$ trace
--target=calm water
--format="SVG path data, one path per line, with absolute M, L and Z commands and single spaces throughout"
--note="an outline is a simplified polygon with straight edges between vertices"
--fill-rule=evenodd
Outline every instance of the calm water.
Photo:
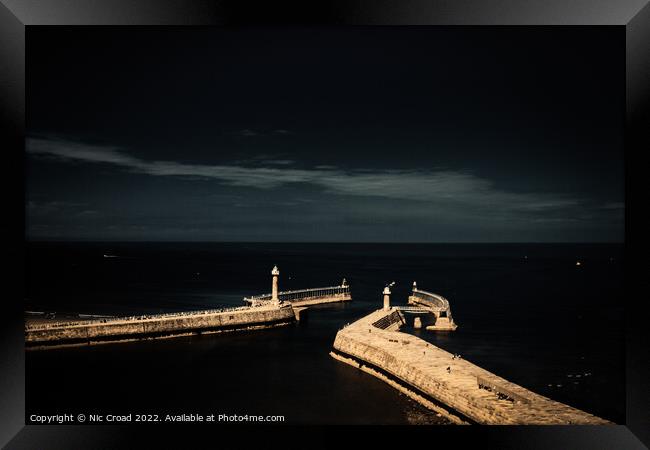
M 126 413 L 281 414 L 291 423 L 384 423 L 388 424 L 435 423 L 439 419 L 379 380 L 332 359 L 328 354 L 338 328 L 380 307 L 383 285 L 394 280 L 393 303 L 405 304 L 414 279 L 419 287 L 448 297 L 459 330 L 446 334 L 406 329 L 491 371 L 546 396 L 620 423 L 624 422 L 624 322 L 622 290 L 623 266 L 621 245 L 529 244 L 485 245 L 337 244 L 73 243 L 31 243 L 28 248 L 28 310 L 106 314 L 125 314 L 174 311 L 242 304 L 242 296 L 270 292 L 270 271 L 274 264 L 279 265 L 281 290 L 337 284 L 345 277 L 352 287 L 353 303 L 310 308 L 306 320 L 297 325 L 270 330 L 30 352 L 26 354 L 27 413 L 75 412 Z

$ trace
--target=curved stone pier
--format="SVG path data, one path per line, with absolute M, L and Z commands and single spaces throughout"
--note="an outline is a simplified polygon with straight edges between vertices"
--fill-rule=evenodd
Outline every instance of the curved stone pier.
M 417 288 L 416 282 L 414 281 L 411 295 L 408 298 L 408 304 L 418 307 L 422 307 L 430 312 L 435 318 L 435 323 L 426 327 L 427 330 L 440 331 L 453 331 L 457 329 L 457 325 L 452 317 L 450 305 L 448 300 L 440 295 L 425 291 Z
M 334 342 L 332 356 L 341 361 L 364 370 L 385 381 L 425 406 L 443 413 L 458 423 L 470 423 L 504 425 L 508 424 L 553 425 L 603 425 L 611 422 L 542 396 L 487 371 L 466 360 L 454 358 L 452 354 L 421 339 L 398 331 L 403 322 L 403 317 L 396 307 L 386 310 L 378 310 L 347 326 L 338 332 Z

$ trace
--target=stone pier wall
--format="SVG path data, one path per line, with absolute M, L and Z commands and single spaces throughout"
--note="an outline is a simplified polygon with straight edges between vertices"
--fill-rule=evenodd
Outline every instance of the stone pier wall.
M 467 361 L 454 358 L 452 354 L 412 335 L 393 330 L 399 323 L 395 318 L 396 311 L 378 310 L 339 331 L 334 342 L 334 351 L 342 362 L 357 361 L 350 364 L 356 367 L 365 363 L 378 369 L 425 398 L 433 399 L 473 422 L 483 424 L 547 424 L 551 425 L 568 424 L 604 425 L 611 422 L 537 394 L 493 374 Z M 504 398 L 497 393 L 509 394 L 510 399 Z M 420 402 L 425 406 L 430 407 L 426 402 Z M 488 385 L 492 390 L 485 389 Z
M 274 307 L 262 307 L 248 308 L 219 312 L 198 311 L 175 315 L 142 316 L 138 318 L 102 320 L 94 320 L 71 325 L 62 324 L 61 326 L 51 325 L 46 328 L 40 327 L 26 327 L 25 334 L 26 346 L 38 345 L 76 343 L 90 343 L 98 341 L 132 339 L 225 331 L 268 327 L 292 323 L 295 319 L 293 308 L 289 305 L 280 308 Z

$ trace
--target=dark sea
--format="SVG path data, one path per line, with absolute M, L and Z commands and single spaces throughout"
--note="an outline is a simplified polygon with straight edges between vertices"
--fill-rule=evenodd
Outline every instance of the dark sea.
M 419 288 L 441 294 L 449 300 L 458 329 L 450 334 L 404 329 L 482 367 L 538 393 L 618 423 L 625 423 L 625 374 L 623 274 L 623 245 L 614 244 L 347 244 L 176 243 L 28 243 L 26 311 L 120 315 L 167 312 L 243 305 L 242 297 L 270 292 L 272 266 L 279 265 L 281 290 L 338 285 L 345 276 L 352 288 L 352 303 L 314 306 L 299 324 L 272 329 L 26 352 L 26 415 L 59 413 L 284 415 L 286 423 L 317 424 L 374 424 L 445 423 L 436 416 L 384 383 L 328 356 L 338 329 L 382 305 L 382 287 L 394 280 L 392 304 L 405 304 L 414 279 Z

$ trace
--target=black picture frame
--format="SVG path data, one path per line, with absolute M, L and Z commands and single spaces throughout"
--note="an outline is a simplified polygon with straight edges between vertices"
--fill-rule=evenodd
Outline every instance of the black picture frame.
M 626 363 L 626 424 L 614 426 L 512 427 L 415 427 L 400 431 L 400 441 L 406 446 L 415 439 L 434 445 L 452 444 L 456 447 L 472 442 L 487 448 L 607 448 L 634 449 L 650 445 L 650 371 L 648 367 L 648 328 L 641 310 L 648 293 L 646 253 L 645 191 L 642 158 L 650 146 L 650 7 L 645 0 L 594 1 L 476 0 L 446 1 L 442 0 L 330 1 L 318 0 L 253 2 L 249 0 L 130 0 L 0 0 L 0 146 L 3 156 L 2 196 L 5 216 L 1 226 L 5 241 L 3 261 L 11 263 L 3 270 L 5 290 L 0 330 L 0 444 L 12 448 L 136 448 L 135 439 L 162 440 L 164 449 L 171 446 L 170 437 L 178 438 L 189 447 L 196 435 L 202 435 L 215 445 L 221 442 L 221 433 L 231 433 L 251 446 L 253 441 L 266 442 L 269 431 L 284 433 L 287 440 L 306 439 L 336 443 L 343 436 L 331 429 L 303 427 L 300 437 L 282 427 L 256 426 L 253 432 L 230 426 L 217 428 L 202 426 L 157 427 L 25 425 L 23 297 L 25 284 L 24 169 L 25 103 L 25 37 L 26 27 L 49 25 L 230 25 L 377 25 L 524 26 L 603 25 L 624 28 L 626 37 L 626 127 L 625 150 L 626 184 L 625 289 L 617 301 L 625 301 L 627 318 Z M 347 429 L 346 435 L 362 435 L 365 443 L 380 442 L 395 431 L 392 427 L 368 427 L 360 430 Z

